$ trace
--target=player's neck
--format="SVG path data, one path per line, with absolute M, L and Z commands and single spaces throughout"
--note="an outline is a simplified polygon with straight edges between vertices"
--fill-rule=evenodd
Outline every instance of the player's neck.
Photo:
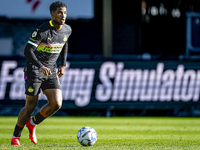
M 61 29 L 63 25 L 61 25 L 57 24 L 53 19 L 52 22 L 54 26 L 58 31 L 61 30 Z

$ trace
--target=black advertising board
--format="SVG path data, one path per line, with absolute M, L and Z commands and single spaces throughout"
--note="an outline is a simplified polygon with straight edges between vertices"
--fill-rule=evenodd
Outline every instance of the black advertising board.
M 63 109 L 84 108 L 92 108 L 96 109 L 101 108 L 106 108 L 113 106 L 116 108 L 154 108 L 158 107 L 169 108 L 173 108 L 182 105 L 193 105 L 198 106 L 200 93 L 200 68 L 198 62 L 167 61 L 134 61 L 116 62 L 112 61 L 98 62 L 76 62 L 67 62 L 65 73 L 60 79 L 63 95 Z M 16 105 L 24 105 L 25 100 L 24 87 L 24 78 L 23 67 L 25 63 L 24 61 L 9 60 L 5 60 L 0 62 L 0 106 L 4 106 L 4 105 L 12 107 Z M 46 102 L 46 97 L 41 93 L 39 99 Z

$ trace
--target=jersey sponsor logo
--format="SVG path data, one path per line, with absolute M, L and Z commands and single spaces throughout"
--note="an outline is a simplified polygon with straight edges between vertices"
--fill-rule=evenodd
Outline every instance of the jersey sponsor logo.
M 49 53 L 60 53 L 64 45 L 64 43 L 54 43 L 48 44 L 44 43 L 40 43 L 37 49 L 37 51 L 41 51 Z

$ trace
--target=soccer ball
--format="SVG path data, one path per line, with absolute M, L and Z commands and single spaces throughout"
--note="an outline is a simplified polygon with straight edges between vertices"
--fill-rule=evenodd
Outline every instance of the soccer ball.
M 84 146 L 90 146 L 94 145 L 97 140 L 97 134 L 95 130 L 91 127 L 84 127 L 80 129 L 77 134 L 77 139 L 80 144 Z

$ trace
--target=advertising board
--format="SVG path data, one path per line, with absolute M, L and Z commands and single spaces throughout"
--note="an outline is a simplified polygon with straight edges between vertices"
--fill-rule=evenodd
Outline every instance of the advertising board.
M 8 0 L 4 1 L 1 1 L 0 10 L 0 15 L 1 17 L 16 18 L 21 18 L 30 19 L 28 18 L 34 19 L 38 19 L 42 18 L 49 19 L 51 18 L 49 10 L 49 5 L 50 7 L 51 3 L 55 2 L 55 0 Z M 85 19 L 92 19 L 94 16 L 94 4 L 93 0 L 72 0 L 74 1 L 68 0 L 60 0 L 63 2 L 67 5 L 68 14 L 67 14 L 69 19 L 80 19 L 78 18 Z
M 200 71 L 198 63 L 192 62 L 166 61 L 161 62 L 155 61 L 143 61 L 121 62 L 106 61 L 104 62 L 67 62 L 65 73 L 60 79 L 63 95 L 63 101 L 64 99 L 63 107 L 65 108 L 72 107 L 70 108 L 97 107 L 107 107 L 111 105 L 119 107 L 136 107 L 137 104 L 152 106 L 155 104 L 170 104 L 171 108 L 175 104 L 182 104 L 186 105 L 190 103 L 195 104 L 199 104 L 200 88 Z M 18 62 L 14 60 L 5 61 L 7 60 L 1 62 L 0 79 L 0 104 L 7 103 L 13 103 L 13 101 L 25 101 L 24 86 L 24 75 L 23 68 L 24 62 Z M 39 99 L 42 100 L 46 100 L 46 98 L 41 92 Z

